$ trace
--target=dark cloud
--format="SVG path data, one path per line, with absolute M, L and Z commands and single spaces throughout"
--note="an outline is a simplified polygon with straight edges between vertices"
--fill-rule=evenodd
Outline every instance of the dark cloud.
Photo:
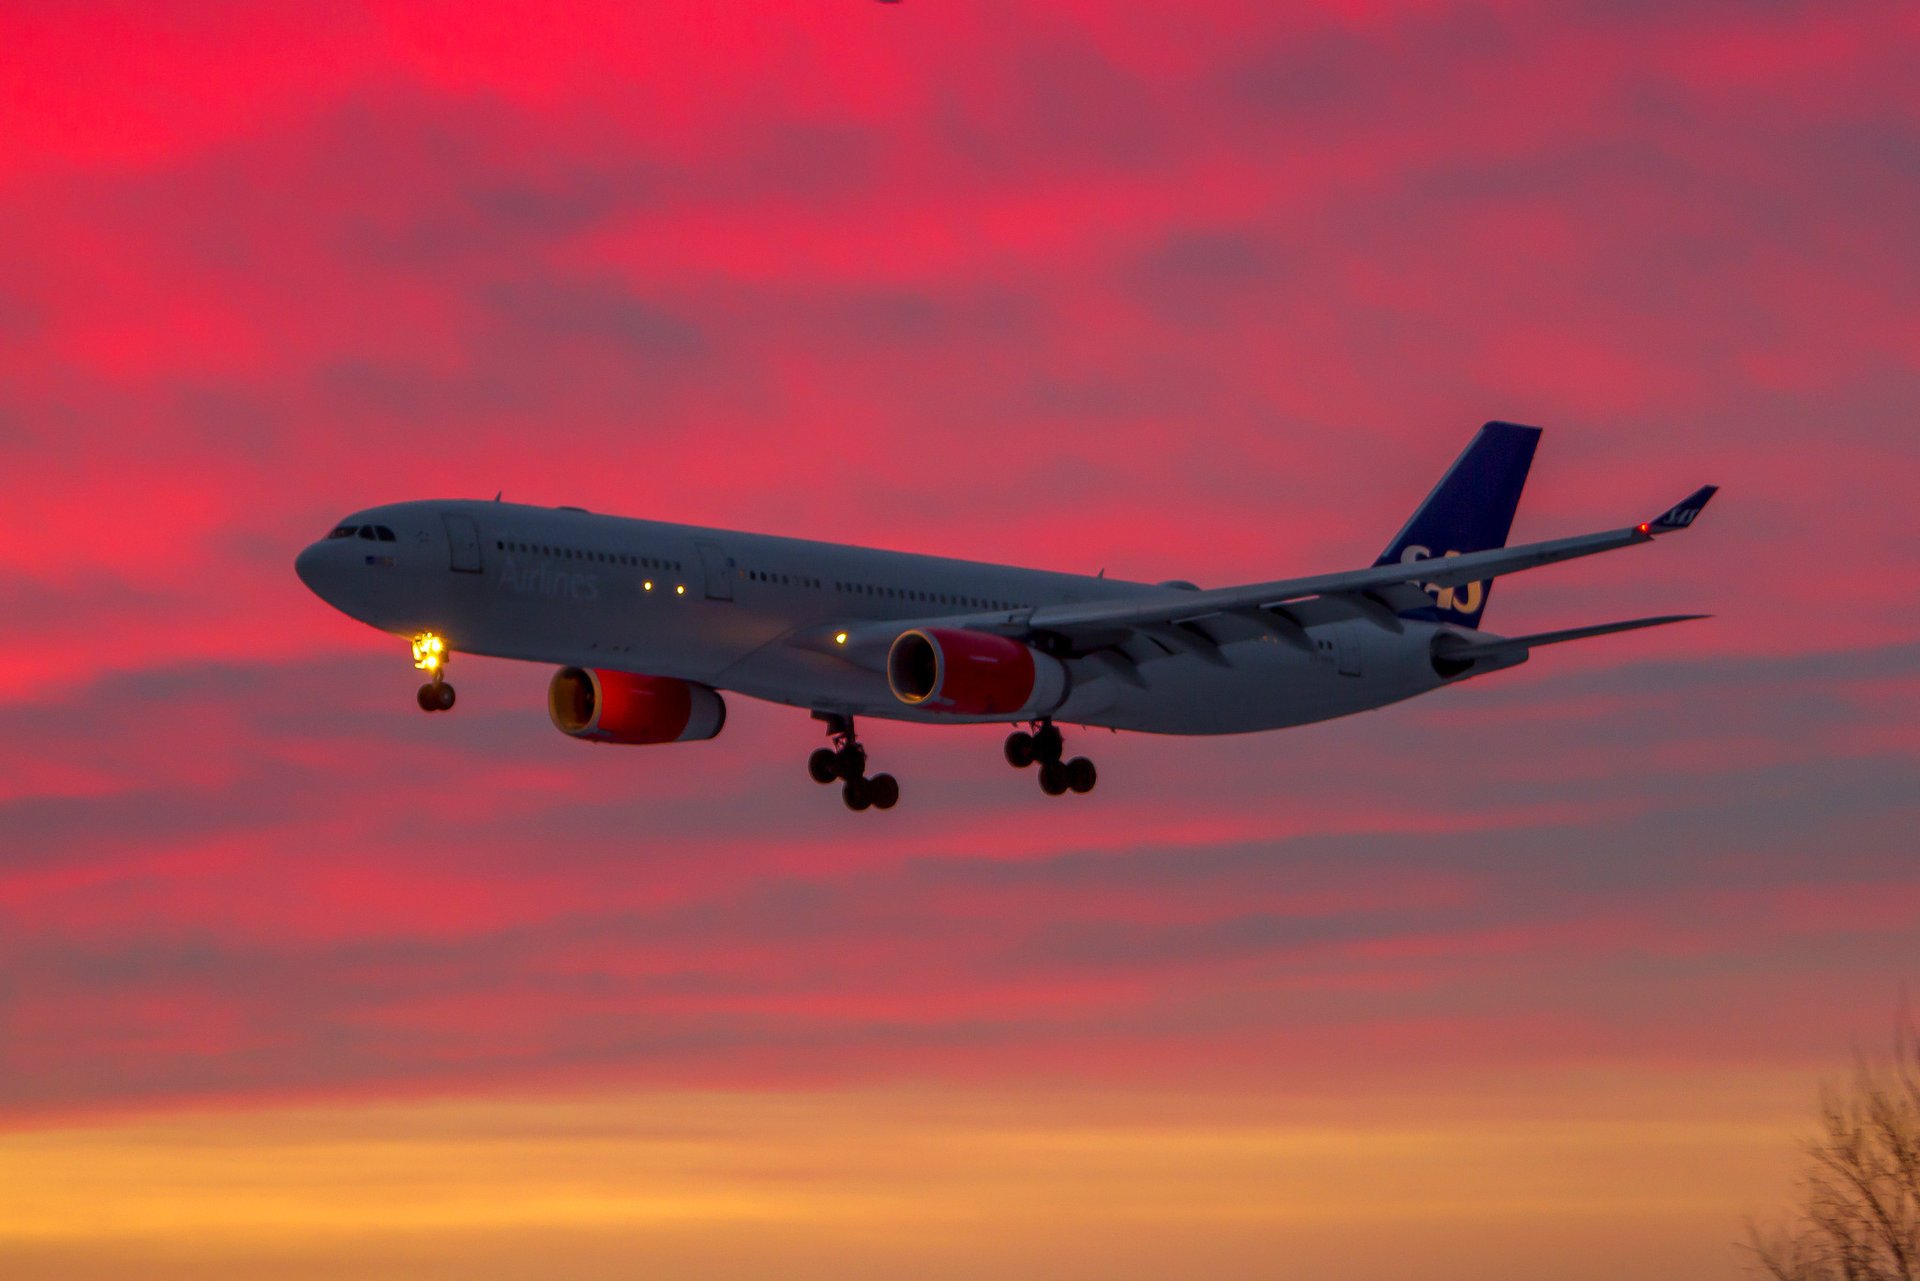
M 565 280 L 551 278 L 505 281 L 488 289 L 488 295 L 511 340 L 540 335 L 562 342 L 583 340 L 605 343 L 626 355 L 655 362 L 682 361 L 702 355 L 706 343 L 698 328 L 613 280 Z
M 1247 232 L 1186 230 L 1173 233 L 1141 257 L 1133 273 L 1136 288 L 1146 302 L 1170 324 L 1185 327 L 1220 325 L 1250 306 L 1266 310 L 1295 310 L 1312 304 L 1291 295 L 1285 273 L 1273 257 L 1273 250 L 1267 242 Z

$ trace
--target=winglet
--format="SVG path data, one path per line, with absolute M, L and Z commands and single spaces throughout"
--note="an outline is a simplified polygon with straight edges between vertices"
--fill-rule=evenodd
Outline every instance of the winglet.
M 1687 528 L 1697 517 L 1717 491 L 1717 486 L 1708 485 L 1702 487 L 1652 521 L 1643 524 L 1638 527 L 1640 533 L 1650 536 L 1674 532 Z

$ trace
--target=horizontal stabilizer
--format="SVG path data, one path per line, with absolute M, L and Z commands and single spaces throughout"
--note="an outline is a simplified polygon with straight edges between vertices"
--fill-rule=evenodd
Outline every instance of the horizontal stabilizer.
M 1650 617 L 1520 636 L 1466 642 L 1436 650 L 1450 660 L 1470 660 L 1525 649 L 1709 617 L 1705 615 L 1672 615 Z

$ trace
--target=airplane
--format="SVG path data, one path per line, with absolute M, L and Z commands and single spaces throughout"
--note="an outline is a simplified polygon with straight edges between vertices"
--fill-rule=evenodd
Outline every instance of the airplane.
M 1479 627 L 1497 577 L 1650 541 L 1689 527 L 1717 490 L 1707 485 L 1655 518 L 1623 528 L 1509 547 L 1505 545 L 1541 432 L 1536 426 L 1487 422 L 1370 567 L 1205 590 L 1188 581 L 1133 582 L 588 513 L 585 509 L 477 500 L 408 501 L 356 511 L 296 556 L 296 573 L 313 592 L 342 613 L 410 642 L 423 711 L 449 711 L 456 699 L 446 671 L 456 652 L 554 664 L 547 711 L 561 733 L 594 743 L 653 744 L 713 739 L 726 724 L 725 692 L 808 710 L 824 724 L 829 743 L 810 754 L 808 772 L 856 811 L 893 808 L 900 788 L 891 773 L 870 774 L 855 718 L 1015 726 L 1003 749 L 1012 767 L 1034 767 L 1047 796 L 1092 791 L 1098 775 L 1089 757 L 1066 755 L 1062 725 L 1176 735 L 1235 734 L 1301 725 L 1381 707 L 1519 665 L 1535 648 L 1706 617 L 1670 614 L 1507 637 Z

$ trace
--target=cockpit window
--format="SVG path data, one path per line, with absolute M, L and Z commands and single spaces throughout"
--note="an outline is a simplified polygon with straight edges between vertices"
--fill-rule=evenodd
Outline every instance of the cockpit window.
M 371 541 L 376 539 L 375 531 L 373 526 L 361 526 L 358 531 L 358 536 L 363 539 Z
M 359 527 L 343 525 L 332 530 L 327 536 L 328 540 L 336 539 L 351 538 L 359 532 Z
M 391 528 L 384 526 L 376 526 L 375 529 L 378 541 L 393 542 L 397 540 L 394 532 Z

